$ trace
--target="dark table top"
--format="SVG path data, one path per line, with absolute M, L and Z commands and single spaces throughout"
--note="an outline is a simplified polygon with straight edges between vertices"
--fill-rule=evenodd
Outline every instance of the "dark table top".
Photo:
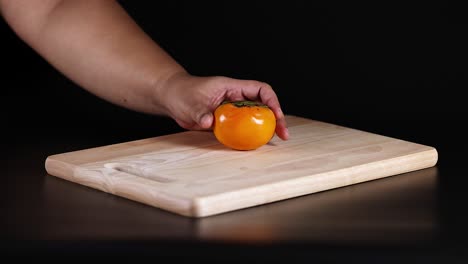
M 467 247 L 463 181 L 465 175 L 459 152 L 440 141 L 434 141 L 439 152 L 439 162 L 435 167 L 259 206 L 199 219 L 188 218 L 73 183 L 48 175 L 44 168 L 44 161 L 48 155 L 142 138 L 154 135 L 153 131 L 138 133 L 139 126 L 132 131 L 117 131 L 115 127 L 101 127 L 76 133 L 76 129 L 48 129 L 46 133 L 24 133 L 8 144 L 9 154 L 3 159 L 7 165 L 6 206 L 3 211 L 6 224 L 2 226 L 6 251 L 15 254 L 46 254 L 57 255 L 70 253 L 83 254 L 140 254 L 163 255 L 167 254 L 212 256 L 223 253 L 232 257 L 248 255 L 274 259 L 278 256 L 293 256 L 308 259 L 372 261 L 385 259 L 391 261 L 422 260 L 427 263 L 450 260 L 459 261 L 467 259 Z M 159 135 L 180 131 L 169 125 L 166 130 L 159 130 Z

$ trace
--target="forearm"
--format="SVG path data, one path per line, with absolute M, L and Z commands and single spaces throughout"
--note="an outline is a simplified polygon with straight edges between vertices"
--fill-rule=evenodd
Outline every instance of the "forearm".
M 138 26 L 116 2 L 110 0 L 94 1 L 46 1 L 17 0 L 3 2 L 2 13 L 6 20 L 21 38 L 66 76 L 88 91 L 106 100 L 133 110 L 155 114 L 167 114 L 166 110 L 158 96 L 159 90 L 167 79 L 175 73 L 186 71 L 141 30 Z

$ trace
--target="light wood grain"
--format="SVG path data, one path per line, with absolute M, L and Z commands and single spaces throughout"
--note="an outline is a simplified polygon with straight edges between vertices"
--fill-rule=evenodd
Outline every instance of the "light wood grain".
M 434 166 L 437 162 L 438 156 L 436 149 L 432 147 L 353 129 L 294 116 L 287 116 L 291 138 L 286 142 L 274 137 L 270 143 L 254 151 L 239 151 L 228 149 L 219 143 L 211 132 L 191 131 L 49 156 L 46 161 L 45 166 L 48 173 L 61 178 L 185 216 L 196 217 L 203 217 L 322 191 Z

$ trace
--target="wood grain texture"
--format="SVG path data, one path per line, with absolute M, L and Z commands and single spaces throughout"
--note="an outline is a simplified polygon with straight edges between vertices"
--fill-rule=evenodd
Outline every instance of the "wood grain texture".
M 196 217 L 203 217 L 322 191 L 390 176 L 434 166 L 437 162 L 438 156 L 436 149 L 432 147 L 327 123 L 294 116 L 286 116 L 290 132 L 290 140 L 284 142 L 275 136 L 270 143 L 254 151 L 239 151 L 228 149 L 219 143 L 211 132 L 191 131 L 48 156 L 44 166 L 49 174 L 83 185 L 185 216 Z

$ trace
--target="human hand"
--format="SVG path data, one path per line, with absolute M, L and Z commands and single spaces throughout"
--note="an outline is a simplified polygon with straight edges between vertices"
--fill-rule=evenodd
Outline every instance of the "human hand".
M 284 140 L 288 139 L 289 135 L 284 115 L 281 109 L 279 101 L 271 86 L 266 83 L 252 80 L 242 80 L 219 76 L 211 77 L 198 77 L 185 73 L 174 74 L 166 80 L 164 84 L 158 87 L 156 98 L 158 104 L 164 108 L 168 115 L 172 118 L 182 127 L 189 130 L 199 130 L 210 129 L 213 124 L 213 112 L 222 102 L 227 100 L 231 101 L 244 100 L 260 101 L 270 107 L 274 113 L 277 121 L 276 132 L 277 136 Z

